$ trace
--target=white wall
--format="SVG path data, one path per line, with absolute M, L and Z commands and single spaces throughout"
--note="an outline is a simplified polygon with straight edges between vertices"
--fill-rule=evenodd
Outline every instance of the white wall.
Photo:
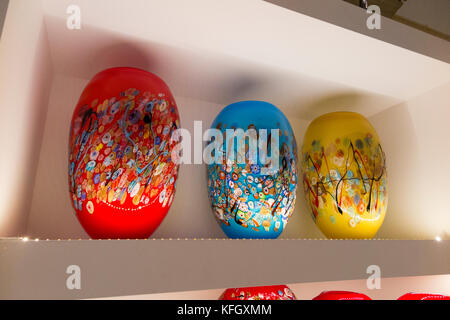
M 55 76 L 50 93 L 47 116 L 45 120 L 45 128 L 42 139 L 41 150 L 38 160 L 37 166 L 36 179 L 33 190 L 32 199 L 28 223 L 27 234 L 34 237 L 55 239 L 60 238 L 89 238 L 78 222 L 71 204 L 69 196 L 67 169 L 68 165 L 68 157 L 67 153 L 68 147 L 69 128 L 73 110 L 78 100 L 80 94 L 87 81 L 83 79 Z
M 52 74 L 52 68 L 49 50 L 40 1 L 14 0 L 9 5 L 0 43 L 0 142 L 1 149 L 0 158 L 0 236 L 11 236 L 25 233 L 26 225 L 34 179 L 36 164 L 38 158 L 47 105 L 49 90 Z
M 450 210 L 448 204 L 450 192 L 450 173 L 448 169 L 450 164 L 450 84 L 446 84 L 409 101 L 386 110 L 370 118 L 380 136 L 387 158 L 389 203 L 386 218 L 377 236 L 382 238 L 387 237 L 393 237 L 413 239 L 432 239 L 437 236 L 446 239 L 450 239 Z

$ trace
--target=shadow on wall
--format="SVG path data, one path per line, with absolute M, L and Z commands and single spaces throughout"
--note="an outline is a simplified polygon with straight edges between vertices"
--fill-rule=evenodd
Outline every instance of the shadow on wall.
M 148 55 L 145 51 L 135 44 L 130 42 L 119 42 L 102 48 L 94 53 L 90 62 L 93 66 L 93 70 L 97 70 L 95 73 L 111 67 L 134 67 L 146 70 L 155 70 L 157 64 L 156 57 Z
M 1 38 L 3 27 L 6 16 L 7 8 L 8 8 L 9 0 L 4 0 L 0 2 L 0 38 Z
M 151 55 L 137 40 L 130 37 L 125 37 L 118 34 L 108 33 L 101 29 L 89 26 L 83 25 L 81 29 L 77 29 L 71 30 L 66 28 L 64 19 L 49 16 L 45 18 L 51 46 L 54 69 L 63 74 L 73 76 L 84 79 L 90 79 L 97 73 L 105 69 L 113 67 L 134 67 L 146 70 L 157 70 L 161 62 L 156 55 Z M 70 36 L 71 42 L 65 39 Z
M 372 114 L 371 108 L 371 104 L 374 98 L 370 96 L 359 93 L 350 91 L 346 92 L 340 92 L 332 95 L 321 97 L 312 101 L 308 104 L 302 107 L 301 113 L 298 115 L 303 119 L 309 119 L 311 120 L 319 116 L 330 112 L 341 111 L 349 111 L 361 113 L 362 115 Z
M 253 88 L 261 86 L 261 79 L 259 70 L 250 63 L 236 62 L 233 58 L 214 55 L 200 54 L 193 48 L 183 46 L 175 47 L 136 37 L 126 36 L 99 28 L 85 25 L 79 30 L 68 30 L 65 26 L 65 20 L 54 17 L 47 17 L 47 26 L 52 46 L 55 70 L 67 75 L 85 79 L 90 79 L 98 72 L 106 68 L 124 66 L 140 68 L 151 72 L 163 78 L 175 96 L 190 97 L 209 102 L 228 104 L 238 100 Z M 65 40 L 69 35 L 71 39 L 70 43 Z
M 70 30 L 65 27 L 65 20 L 54 17 L 47 17 L 46 21 L 55 69 L 59 73 L 89 80 L 97 72 L 109 67 L 126 66 L 141 68 L 153 72 L 165 80 L 174 95 L 225 105 L 242 100 L 262 100 L 275 104 L 287 115 L 310 120 L 322 112 L 326 112 L 338 103 L 344 108 L 352 107 L 364 114 L 373 114 L 386 107 L 399 103 L 397 99 L 351 88 L 343 84 L 333 82 L 293 71 L 278 69 L 264 64 L 227 55 L 223 55 L 195 48 L 181 42 L 175 46 L 143 38 L 128 36 L 113 31 L 85 25 L 79 30 Z M 324 92 L 337 92 L 328 98 L 323 98 Z M 69 36 L 71 41 L 66 41 Z

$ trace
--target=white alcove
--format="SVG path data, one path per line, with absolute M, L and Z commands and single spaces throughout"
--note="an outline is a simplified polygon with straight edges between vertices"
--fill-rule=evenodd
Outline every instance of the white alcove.
M 83 88 L 94 74 L 108 67 L 131 66 L 151 71 L 165 80 L 175 96 L 180 111 L 182 127 L 192 130 L 194 120 L 201 120 L 206 128 L 222 108 L 232 102 L 248 99 L 266 100 L 278 106 L 288 116 L 300 147 L 307 124 L 315 117 L 326 112 L 341 110 L 357 111 L 369 118 L 380 136 L 388 161 L 389 206 L 385 221 L 376 237 L 394 239 L 434 239 L 437 235 L 446 240 L 450 235 L 450 217 L 447 206 L 447 196 L 450 192 L 448 164 L 450 160 L 449 126 L 450 110 L 450 64 L 262 1 L 248 1 L 244 4 L 235 1 L 219 2 L 198 1 L 201 7 L 178 3 L 176 11 L 170 1 L 154 2 L 134 1 L 124 16 L 118 1 L 78 1 L 81 12 L 81 29 L 70 30 L 66 25 L 68 1 L 42 0 L 32 4 L 34 8 L 24 8 L 21 1 L 10 5 L 2 37 L 2 121 L 5 131 L 2 135 L 2 146 L 8 156 L 2 158 L 2 191 L 0 218 L 0 230 L 3 236 L 23 236 L 56 239 L 75 239 L 88 237 L 77 221 L 70 203 L 67 184 L 67 141 L 71 115 Z M 152 237 L 161 238 L 225 238 L 211 212 L 206 190 L 206 174 L 204 165 L 182 165 L 175 200 L 166 218 Z M 311 219 L 300 185 L 294 214 L 282 238 L 324 238 Z M 27 24 L 20 23 L 28 16 Z

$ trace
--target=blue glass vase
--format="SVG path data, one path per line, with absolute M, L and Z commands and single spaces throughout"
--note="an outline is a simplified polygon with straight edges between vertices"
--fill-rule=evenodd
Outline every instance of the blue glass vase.
M 261 101 L 242 101 L 227 106 L 218 114 L 211 127 L 213 133 L 207 141 L 205 152 L 209 147 L 211 158 L 210 162 L 207 166 L 209 196 L 214 214 L 223 231 L 229 238 L 276 238 L 281 234 L 294 210 L 297 184 L 297 147 L 294 134 L 287 118 L 277 107 L 269 103 Z

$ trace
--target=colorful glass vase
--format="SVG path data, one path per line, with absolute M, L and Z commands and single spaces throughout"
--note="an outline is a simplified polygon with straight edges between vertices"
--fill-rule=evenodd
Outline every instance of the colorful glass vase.
M 314 298 L 312 299 L 315 300 L 372 300 L 371 298 L 364 294 L 354 292 L 346 291 L 324 291 Z
M 335 112 L 323 115 L 312 121 L 305 134 L 302 151 L 302 177 L 306 199 L 310 206 L 313 220 L 327 238 L 360 239 L 373 238 L 384 220 L 388 202 L 386 160 L 378 135 L 368 120 L 358 113 L 348 112 Z
M 297 180 L 297 148 L 294 134 L 288 120 L 280 110 L 272 104 L 261 101 L 244 101 L 230 104 L 222 110 L 213 122 L 211 128 L 217 130 L 223 137 L 221 142 L 212 139 L 207 142 L 207 146 L 215 141 L 220 148 L 215 150 L 210 156 L 215 160 L 207 166 L 209 196 L 214 214 L 223 231 L 229 238 L 277 238 L 285 228 L 289 218 L 293 213 L 296 196 Z M 239 128 L 243 132 L 248 134 L 248 139 L 239 138 Z
M 254 287 L 232 288 L 226 289 L 222 294 L 218 300 L 297 300 L 294 294 L 288 286 L 284 285 L 275 285 L 273 286 L 260 286 Z
M 159 77 L 144 70 L 122 67 L 104 70 L 94 76 L 83 90 L 73 114 L 70 131 L 69 144 L 69 184 L 71 201 L 79 221 L 90 237 L 95 239 L 148 238 L 159 225 L 167 213 L 173 200 L 178 170 L 178 166 L 171 159 L 171 150 L 178 141 L 171 141 L 171 133 L 180 126 L 176 103 L 168 87 Z
M 404 295 L 403 295 L 396 300 L 450 300 L 450 296 L 448 296 L 437 294 L 416 293 L 415 293 L 408 293 Z

